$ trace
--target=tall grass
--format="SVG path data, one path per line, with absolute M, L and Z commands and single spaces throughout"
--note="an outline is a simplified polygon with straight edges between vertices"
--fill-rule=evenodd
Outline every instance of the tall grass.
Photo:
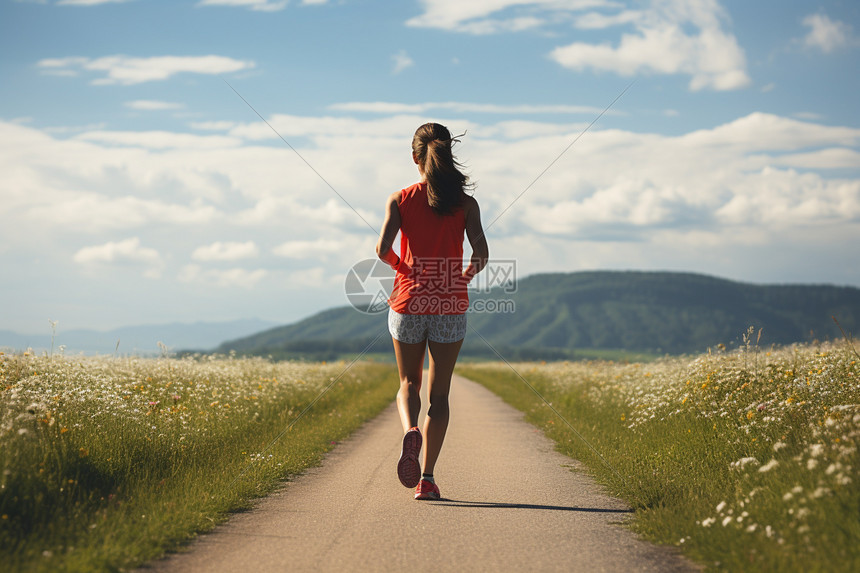
M 529 420 L 543 428 L 563 452 L 583 461 L 594 475 L 613 492 L 626 499 L 636 510 L 633 527 L 652 540 L 681 547 L 687 554 L 712 569 L 791 571 L 860 571 L 860 484 L 856 473 L 860 463 L 860 359 L 846 342 L 788 347 L 764 352 L 753 345 L 750 332 L 745 346 L 736 352 L 721 351 L 696 357 L 668 358 L 646 364 L 602 362 L 539 364 L 520 363 L 512 365 L 565 419 L 558 418 L 506 364 L 468 365 L 460 373 L 483 384 L 526 413 Z M 581 440 L 564 420 L 583 436 Z
M 391 366 L 360 363 L 345 371 L 347 364 L 274 363 L 261 359 L 206 358 L 162 359 L 61 357 L 24 355 L 0 355 L 0 563 L 12 570 L 99 570 L 131 567 L 160 554 L 223 519 L 229 511 L 247 506 L 251 499 L 272 490 L 280 481 L 319 461 L 323 452 L 390 403 L 397 386 L 397 375 Z M 293 426 L 300 413 L 329 385 L 331 389 Z

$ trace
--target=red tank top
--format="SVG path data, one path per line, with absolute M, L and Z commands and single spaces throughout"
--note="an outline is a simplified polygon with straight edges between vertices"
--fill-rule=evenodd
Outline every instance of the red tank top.
M 393 291 L 389 299 L 389 305 L 396 312 L 403 314 L 464 314 L 468 309 L 467 281 L 462 277 L 463 267 L 463 246 L 465 227 L 465 214 L 462 208 L 458 208 L 448 215 L 437 215 L 428 204 L 426 182 L 420 182 L 402 190 L 399 205 L 401 224 L 401 262 L 396 273 Z

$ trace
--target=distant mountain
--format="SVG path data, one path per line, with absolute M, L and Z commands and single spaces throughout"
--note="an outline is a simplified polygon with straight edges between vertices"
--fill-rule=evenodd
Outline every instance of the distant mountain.
M 152 354 L 160 352 L 158 341 L 173 349 L 190 349 L 211 350 L 225 340 L 245 336 L 273 326 L 274 322 L 255 319 L 246 319 L 224 322 L 200 322 L 189 324 L 177 323 L 158 325 L 131 326 L 107 331 L 85 330 L 63 330 L 60 324 L 53 342 L 54 351 L 58 352 L 61 345 L 65 346 L 64 353 L 113 354 L 116 350 L 121 354 Z M 47 333 L 42 335 L 25 335 L 8 331 L 0 331 L 0 348 L 9 348 L 15 350 L 24 350 L 30 347 L 39 352 L 51 349 L 51 332 L 46 328 Z
M 842 336 L 830 316 L 836 316 L 846 331 L 855 332 L 860 324 L 860 288 L 819 285 L 753 285 L 697 274 L 661 272 L 621 272 L 602 271 L 535 275 L 519 280 L 514 293 L 494 292 L 471 294 L 472 308 L 500 301 L 515 305 L 515 312 L 469 312 L 470 327 L 462 353 L 466 355 L 495 358 L 494 348 L 507 359 L 557 359 L 577 356 L 578 351 L 620 350 L 656 354 L 697 353 L 719 344 L 738 344 L 749 326 L 762 329 L 761 345 L 781 344 Z M 281 357 L 302 356 L 318 359 L 360 352 L 381 332 L 382 336 L 370 348 L 370 352 L 392 352 L 384 314 L 366 315 L 349 306 L 326 310 L 294 324 L 282 326 L 223 343 L 217 350 Z

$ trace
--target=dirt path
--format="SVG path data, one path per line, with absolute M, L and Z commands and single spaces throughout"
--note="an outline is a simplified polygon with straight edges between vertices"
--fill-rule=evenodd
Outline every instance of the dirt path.
M 454 379 L 451 397 L 452 423 L 435 474 L 444 499 L 436 502 L 418 502 L 398 481 L 395 471 L 402 431 L 393 405 L 329 454 L 321 467 L 311 470 L 264 500 L 252 511 L 233 516 L 229 522 L 195 542 L 188 551 L 150 564 L 143 569 L 170 572 L 269 571 L 685 571 L 697 569 L 672 551 L 643 542 L 616 523 L 630 517 L 624 503 L 603 494 L 590 478 L 569 469 L 575 462 L 553 450 L 552 443 L 523 419 L 521 414 L 482 387 L 462 378 Z

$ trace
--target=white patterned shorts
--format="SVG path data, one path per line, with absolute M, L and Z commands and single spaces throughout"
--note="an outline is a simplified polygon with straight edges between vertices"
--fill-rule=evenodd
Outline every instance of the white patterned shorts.
M 428 339 L 433 342 L 442 343 L 452 343 L 464 339 L 467 327 L 467 319 L 465 314 L 438 315 L 426 314 L 400 314 L 389 308 L 388 321 L 389 330 L 393 338 L 401 342 L 411 344 L 423 342 Z

